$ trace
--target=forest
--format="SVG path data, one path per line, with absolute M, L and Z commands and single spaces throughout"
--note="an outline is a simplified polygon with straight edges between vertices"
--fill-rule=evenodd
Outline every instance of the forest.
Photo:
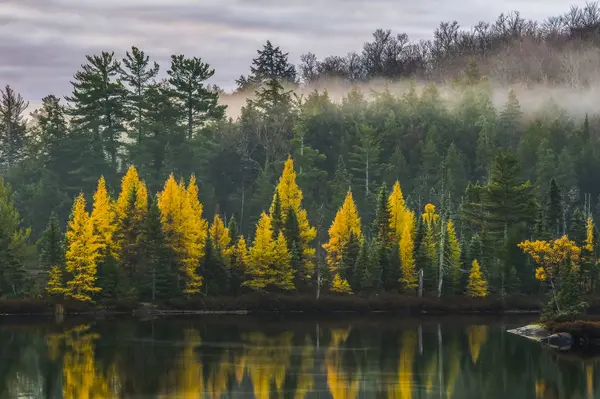
M 248 74 L 237 79 L 238 90 L 229 94 L 209 82 L 216 72 L 203 58 L 173 54 L 164 79 L 159 78 L 162 68 L 135 45 L 120 59 L 111 50 L 88 56 L 71 81 L 73 92 L 61 99 L 56 93 L 43 97 L 41 107 L 26 115 L 29 103 L 9 84 L 0 95 L 0 297 L 65 298 L 86 302 L 121 299 L 156 301 L 172 297 L 233 296 L 254 292 L 366 295 L 387 293 L 417 296 L 422 277 L 422 295 L 479 297 L 550 293 L 551 305 L 558 313 L 583 307 L 582 296 L 598 293 L 598 232 L 595 225 L 600 209 L 600 122 L 597 114 L 569 110 L 549 95 L 535 111 L 522 106 L 516 90 L 539 85 L 566 87 L 573 92 L 593 89 L 598 75 L 592 66 L 596 43 L 600 40 L 600 6 L 592 3 L 543 22 L 527 21 L 514 12 L 464 31 L 457 23 L 441 23 L 430 41 L 411 43 L 406 35 L 378 29 L 360 53 L 317 59 L 316 54 L 303 54 L 300 65 L 292 65 L 286 52 L 268 40 L 258 51 Z M 226 104 L 233 98 L 245 98 L 236 116 Z M 339 101 L 328 92 L 328 85 L 347 88 Z

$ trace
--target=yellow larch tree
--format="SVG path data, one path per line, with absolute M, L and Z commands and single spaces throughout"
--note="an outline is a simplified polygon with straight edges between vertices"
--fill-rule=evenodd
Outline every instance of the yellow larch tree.
M 254 289 L 263 289 L 269 285 L 273 285 L 288 290 L 294 288 L 293 279 L 293 273 L 290 262 L 291 258 L 285 239 L 282 232 L 278 235 L 277 241 L 273 239 L 273 231 L 270 218 L 264 211 L 257 224 L 253 245 L 249 250 L 246 272 L 248 279 L 242 284 Z
M 293 281 L 294 275 L 294 271 L 291 266 L 291 255 L 283 232 L 279 232 L 278 238 L 275 243 L 275 257 L 273 265 L 274 271 L 274 279 L 273 283 L 280 288 L 286 290 L 292 290 L 296 288 Z
M 361 223 L 357 208 L 350 191 L 346 195 L 343 205 L 338 211 L 332 224 L 329 230 L 329 240 L 323 247 L 327 253 L 326 259 L 329 269 L 334 276 L 338 275 L 343 249 L 349 240 L 352 233 L 356 237 L 361 237 Z M 349 283 L 340 277 L 343 280 L 342 287 Z
M 90 216 L 86 209 L 86 203 L 84 195 L 80 194 L 76 199 L 74 203 L 71 218 L 69 222 L 66 234 L 67 245 L 66 258 L 66 271 L 72 276 L 71 280 L 67 281 L 64 292 L 66 296 L 81 301 L 88 302 L 92 301 L 91 295 L 101 291 L 101 288 L 96 286 L 97 262 L 100 256 L 98 238 L 94 233 L 94 227 Z
M 404 200 L 399 181 L 396 181 L 388 199 L 388 207 L 390 211 L 390 227 L 395 236 L 396 242 L 400 241 L 405 230 L 405 225 L 411 222 L 412 212 L 407 207 Z
M 289 155 L 287 160 L 277 186 L 269 212 L 272 216 L 275 208 L 276 196 L 279 197 L 283 225 L 285 226 L 288 211 L 291 209 L 296 215 L 300 239 L 298 245 L 304 269 L 300 273 L 305 278 L 310 278 L 315 266 L 314 258 L 315 256 L 315 249 L 310 245 L 316 236 L 316 229 L 310 225 L 306 210 L 302 208 L 303 195 L 301 190 L 296 181 L 296 174 L 292 158 Z
M 457 236 L 453 221 L 449 219 L 446 227 L 447 231 L 447 257 L 450 279 L 455 292 L 458 293 L 460 287 L 461 267 L 461 248 Z
M 219 256 L 223 258 L 228 266 L 231 256 L 233 249 L 231 245 L 231 239 L 229 229 L 225 226 L 223 221 L 219 215 L 215 214 L 209 230 L 209 235 L 213 246 L 217 251 Z
M 121 181 L 121 190 L 115 204 L 115 215 L 118 220 L 122 220 L 126 217 L 130 217 L 136 221 L 143 221 L 148 211 L 148 195 L 145 183 L 140 179 L 137 171 L 134 166 L 130 166 L 128 170 Z M 134 204 L 135 212 L 133 215 L 129 215 L 130 203 L 132 196 L 133 193 L 135 199 Z
M 205 252 L 205 246 L 208 233 L 208 228 L 206 220 L 202 218 L 202 206 L 198 198 L 198 191 L 193 175 L 186 189 L 183 182 L 177 183 L 172 173 L 165 183 L 163 190 L 158 196 L 158 205 L 161 211 L 161 221 L 167 244 L 176 255 L 181 275 L 185 283 L 184 293 L 193 294 L 200 292 L 202 284 L 202 277 L 197 274 L 197 268 Z
M 146 185 L 140 180 L 137 170 L 131 165 L 121 181 L 121 189 L 117 199 L 114 205 L 115 221 L 116 227 L 114 233 L 114 255 L 129 278 L 132 282 L 137 276 L 137 268 L 139 260 L 139 251 L 140 239 L 144 221 L 148 211 L 148 195 Z
M 115 215 L 112 201 L 107 190 L 105 180 L 102 175 L 98 181 L 97 189 L 93 198 L 93 208 L 91 213 L 91 217 L 97 242 L 99 246 L 100 256 L 99 262 L 100 261 L 104 260 L 111 248 L 113 240 L 113 235 L 115 231 Z
M 414 251 L 415 217 L 413 213 L 410 213 L 408 219 L 404 224 L 404 230 L 401 236 L 399 248 L 402 274 L 401 280 L 405 290 L 414 290 L 417 286 L 417 276 L 415 272 L 415 262 Z
M 341 277 L 339 273 L 336 273 L 334 276 L 333 281 L 332 279 L 330 290 L 333 292 L 340 294 L 345 294 L 352 295 L 353 293 L 351 288 L 347 280 Z
M 476 258 L 472 263 L 472 267 L 469 276 L 467 287 L 467 295 L 471 297 L 480 297 L 482 298 L 487 296 L 488 287 L 487 286 L 487 282 L 481 271 L 480 266 Z

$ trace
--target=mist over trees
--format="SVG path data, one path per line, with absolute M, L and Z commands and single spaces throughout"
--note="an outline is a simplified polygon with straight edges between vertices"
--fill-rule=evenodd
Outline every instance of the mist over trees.
M 239 93 L 250 93 L 236 119 L 227 116 L 220 89 L 207 83 L 216 72 L 203 58 L 173 55 L 169 66 L 155 64 L 143 50 L 133 46 L 121 60 L 109 51 L 89 56 L 72 80 L 72 93 L 63 99 L 51 94 L 43 98 L 41 107 L 25 120 L 26 101 L 8 85 L 0 92 L 0 296 L 51 295 L 80 299 L 157 299 L 188 295 L 235 295 L 249 290 L 314 292 L 323 289 L 340 295 L 398 292 L 414 295 L 421 270 L 426 294 L 482 297 L 490 294 L 537 293 L 556 283 L 573 281 L 569 273 L 580 273 L 582 293 L 595 293 L 598 279 L 596 218 L 600 209 L 600 127 L 598 115 L 572 116 L 550 99 L 535 114 L 525 113 L 514 90 L 506 89 L 506 103 L 497 107 L 492 100 L 491 83 L 559 83 L 577 87 L 595 83 L 585 58 L 600 37 L 600 8 L 594 3 L 540 23 L 524 20 L 516 13 L 501 16 L 492 24 L 479 23 L 472 31 L 461 31 L 457 23 L 441 23 L 430 42 L 410 43 L 406 35 L 378 30 L 360 53 L 319 59 L 313 54 L 303 55 L 300 66 L 290 64 L 287 53 L 269 40 L 259 51 L 247 74 L 236 81 Z M 574 266 L 559 277 L 540 272 L 533 259 L 517 245 L 530 239 L 549 243 L 564 237 L 585 256 L 573 258 Z M 375 80 L 398 81 L 408 80 L 407 91 L 398 96 L 385 87 L 376 92 L 361 91 L 355 84 Z M 333 80 L 348 82 L 350 88 L 341 101 L 335 101 L 321 85 Z M 441 95 L 438 83 L 450 84 L 452 102 Z M 301 96 L 294 87 L 316 88 Z M 166 68 L 166 79 L 158 80 L 159 69 Z M 415 80 L 428 81 L 418 88 Z

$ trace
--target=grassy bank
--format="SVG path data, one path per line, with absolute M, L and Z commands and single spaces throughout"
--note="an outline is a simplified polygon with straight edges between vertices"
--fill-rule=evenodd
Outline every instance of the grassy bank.
M 298 295 L 250 294 L 238 297 L 204 297 L 189 299 L 175 299 L 153 304 L 151 309 L 175 312 L 246 312 L 251 313 L 274 312 L 299 312 L 321 314 L 340 312 L 354 312 L 366 314 L 373 312 L 392 312 L 406 315 L 435 314 L 484 313 L 499 314 L 510 312 L 539 312 L 544 304 L 543 299 L 532 296 L 490 297 L 483 299 L 476 299 L 464 297 L 428 297 L 418 298 L 410 296 L 386 295 L 363 297 L 356 296 L 347 297 L 324 296 L 317 300 L 314 296 Z M 0 314 L 53 314 L 55 303 L 47 300 L 33 299 L 0 299 Z M 103 313 L 110 312 L 129 313 L 143 306 L 139 303 L 127 301 L 88 304 L 73 302 L 62 302 L 66 314 L 74 314 L 98 312 Z

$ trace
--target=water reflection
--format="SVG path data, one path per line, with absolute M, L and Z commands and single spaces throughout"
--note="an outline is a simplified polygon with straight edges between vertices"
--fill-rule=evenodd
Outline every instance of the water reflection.
M 322 398 L 345 399 L 372 398 L 405 399 L 432 398 L 599 398 L 597 381 L 600 361 L 596 358 L 565 356 L 546 350 L 521 338 L 508 335 L 503 331 L 524 322 L 492 319 L 392 320 L 388 319 L 305 321 L 290 319 L 269 320 L 246 317 L 224 317 L 194 318 L 189 317 L 139 321 L 129 319 L 95 320 L 78 323 L 67 318 L 60 324 L 3 320 L 0 326 L 0 398 L 125 398 L 134 397 L 171 398 Z

